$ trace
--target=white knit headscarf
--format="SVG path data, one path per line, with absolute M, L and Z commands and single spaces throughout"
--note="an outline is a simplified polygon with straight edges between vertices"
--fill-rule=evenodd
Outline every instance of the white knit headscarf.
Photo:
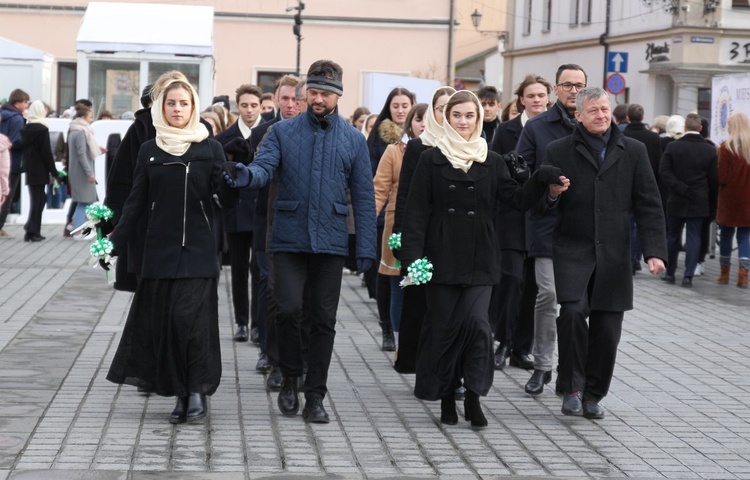
M 153 122 L 156 132 L 156 143 L 159 148 L 168 153 L 175 156 L 181 156 L 188 150 L 192 143 L 200 142 L 208 137 L 208 132 L 206 128 L 200 121 L 200 116 L 198 110 L 200 105 L 198 96 L 194 88 L 189 84 L 178 78 L 175 78 L 164 84 L 162 90 L 158 93 L 158 97 L 154 100 L 151 110 Z M 189 87 L 189 91 L 193 99 L 193 108 L 191 114 L 190 120 L 184 128 L 178 128 L 170 126 L 165 119 L 163 113 L 163 108 L 165 97 L 165 93 L 170 85 L 180 81 L 184 82 Z
M 449 121 L 449 112 L 445 112 L 445 117 L 443 123 L 443 127 L 445 131 L 445 135 L 437 141 L 437 146 L 443 154 L 447 158 L 454 168 L 468 172 L 474 162 L 483 163 L 486 159 L 488 149 L 486 140 L 481 137 L 483 121 L 484 116 L 482 107 L 476 95 L 469 91 L 463 90 L 452 95 L 448 102 L 449 104 L 455 95 L 469 95 L 470 101 L 476 105 L 478 112 L 477 122 L 474 130 L 468 140 L 464 139 L 461 135 L 452 128 Z
M 27 123 L 31 124 L 38 123 L 47 126 L 46 118 L 47 110 L 43 102 L 38 99 L 30 104 L 29 109 L 28 107 Z
M 425 129 L 419 138 L 421 139 L 422 144 L 431 147 L 436 146 L 437 140 L 445 134 L 445 131 L 441 125 L 436 121 L 434 110 L 435 106 L 432 100 L 431 100 L 426 113 Z M 451 87 L 442 86 L 434 91 L 431 99 L 434 99 L 437 91 L 446 88 L 453 88 Z

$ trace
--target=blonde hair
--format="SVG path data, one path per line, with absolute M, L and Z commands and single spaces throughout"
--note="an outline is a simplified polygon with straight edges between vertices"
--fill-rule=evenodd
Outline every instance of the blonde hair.
M 189 85 L 189 81 L 183 73 L 176 70 L 172 70 L 161 75 L 155 82 L 150 94 L 152 101 L 154 101 L 162 95 L 166 86 L 174 81 L 183 83 Z
M 750 165 L 750 123 L 747 116 L 743 113 L 738 112 L 730 115 L 727 121 L 727 126 L 729 133 L 729 137 L 726 142 L 726 146 L 734 155 L 742 157 Z

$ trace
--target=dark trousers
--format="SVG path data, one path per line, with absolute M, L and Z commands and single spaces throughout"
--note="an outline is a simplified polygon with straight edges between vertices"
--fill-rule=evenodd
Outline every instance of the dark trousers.
M 303 358 L 301 325 L 303 321 L 310 324 L 310 334 L 308 350 L 308 367 L 304 388 L 306 398 L 325 396 L 328 371 L 332 355 L 335 333 L 336 316 L 340 294 L 344 257 L 335 255 L 302 253 L 287 253 L 275 252 L 273 256 L 274 274 L 274 293 L 278 311 L 276 321 L 280 368 L 285 377 L 301 376 L 303 372 Z M 306 308 L 308 316 L 303 319 L 303 308 L 306 286 L 309 294 L 309 301 Z
M 494 328 L 496 340 L 505 345 L 511 346 L 517 352 L 523 354 L 530 354 L 533 337 L 533 315 L 522 318 L 520 314 L 521 310 L 524 286 L 525 262 L 525 253 L 519 250 L 503 249 L 501 264 L 501 279 L 499 284 L 493 286 L 491 305 L 491 315 L 490 319 Z
M 631 238 L 630 242 L 631 246 L 631 264 L 632 268 L 639 267 L 641 262 L 642 254 L 636 221 L 635 222 L 635 218 L 631 213 Z
M 17 191 L 20 185 L 21 174 L 10 173 L 8 178 L 9 190 L 8 197 L 7 195 L 6 200 L 0 208 L 0 228 L 1 230 L 4 226 L 12 204 Z
M 258 328 L 259 340 L 261 353 L 267 353 L 267 343 L 269 323 L 268 320 L 268 304 L 267 299 L 268 279 L 270 268 L 270 260 L 266 251 L 257 251 L 253 250 L 253 256 L 255 257 L 258 268 L 258 275 L 253 277 L 253 281 L 257 276 L 257 294 L 253 294 L 253 298 L 256 299 L 257 307 L 256 306 L 257 316 L 256 323 Z
M 682 237 L 683 228 L 686 228 L 686 237 L 684 245 L 685 255 L 685 271 L 684 276 L 692 278 L 695 268 L 700 256 L 702 231 L 706 218 L 701 217 L 695 218 L 687 218 L 670 216 L 667 220 L 668 228 L 667 234 L 668 238 L 668 261 L 667 274 L 674 276 L 676 271 L 678 258 Z
M 590 310 L 588 292 L 577 302 L 562 302 L 557 325 L 559 360 L 557 384 L 565 392 L 583 392 L 584 398 L 598 401 L 607 395 L 613 374 L 616 360 L 617 350 L 620 341 L 624 312 L 595 310 Z
M 28 185 L 30 204 L 30 209 L 27 221 L 24 228 L 28 236 L 35 235 L 40 235 L 41 230 L 42 216 L 46 201 L 45 185 Z
M 229 245 L 230 259 L 230 265 L 232 273 L 231 282 L 232 297 L 235 315 L 235 321 L 237 325 L 249 325 L 250 311 L 248 282 L 250 270 L 250 254 L 252 243 L 252 232 L 228 232 L 227 237 Z

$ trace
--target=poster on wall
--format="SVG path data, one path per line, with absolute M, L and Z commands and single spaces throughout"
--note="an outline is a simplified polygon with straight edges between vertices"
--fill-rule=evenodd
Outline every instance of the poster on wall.
M 713 77 L 712 82 L 712 95 L 711 99 L 712 113 L 710 139 L 718 145 L 728 138 L 727 123 L 728 117 L 733 113 L 740 112 L 744 113 L 750 117 L 750 73 L 740 73 Z

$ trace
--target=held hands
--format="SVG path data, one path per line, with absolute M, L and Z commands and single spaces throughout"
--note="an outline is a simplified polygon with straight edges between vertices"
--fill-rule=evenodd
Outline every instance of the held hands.
M 665 272 L 666 268 L 664 262 L 660 258 L 652 257 L 647 260 L 648 267 L 651 274 L 658 275 Z
M 251 176 L 250 172 L 244 164 L 233 162 L 225 162 L 222 166 L 222 176 L 227 184 L 232 188 L 243 188 L 248 186 L 250 182 Z
M 559 180 L 560 184 L 549 184 L 549 196 L 554 199 L 558 197 L 560 194 L 568 189 L 570 185 L 570 181 L 567 177 L 560 175 Z
M 375 262 L 371 259 L 367 258 L 356 258 L 357 268 L 357 274 L 362 274 L 370 270 Z

